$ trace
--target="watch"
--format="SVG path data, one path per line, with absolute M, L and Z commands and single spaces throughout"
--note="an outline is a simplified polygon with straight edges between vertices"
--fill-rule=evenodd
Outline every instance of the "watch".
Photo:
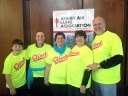
M 49 79 L 45 77 L 44 80 L 45 81 L 47 81 Z
M 84 88 L 86 87 L 84 85 L 80 85 Z

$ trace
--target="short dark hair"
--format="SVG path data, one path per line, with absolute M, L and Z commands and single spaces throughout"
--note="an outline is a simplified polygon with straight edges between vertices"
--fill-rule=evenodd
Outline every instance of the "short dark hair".
M 58 35 L 62 35 L 65 40 L 65 34 L 61 32 L 57 32 L 55 36 L 55 42 Z
M 81 30 L 77 30 L 76 32 L 75 30 L 75 38 L 78 36 L 83 36 L 85 40 L 87 36 L 85 32 L 86 31 Z
M 16 44 L 18 45 L 22 45 L 23 47 L 24 43 L 19 39 L 14 39 L 12 42 L 12 46 Z

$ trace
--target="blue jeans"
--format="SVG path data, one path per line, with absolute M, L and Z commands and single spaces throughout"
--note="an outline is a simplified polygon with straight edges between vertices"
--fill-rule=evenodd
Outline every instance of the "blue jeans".
M 116 84 L 102 84 L 94 81 L 94 82 L 95 96 L 117 96 L 117 93 Z

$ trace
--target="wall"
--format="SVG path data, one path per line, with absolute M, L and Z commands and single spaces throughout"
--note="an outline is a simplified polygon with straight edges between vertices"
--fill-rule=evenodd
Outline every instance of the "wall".
M 4 75 L 1 74 L 3 69 L 3 65 L 5 57 L 11 52 L 11 43 L 13 39 L 18 38 L 22 40 L 24 40 L 23 31 L 23 21 L 22 6 L 22 0 L 0 0 L 0 45 L 1 43 L 0 48 L 0 55 L 1 53 L 0 58 L 0 94 L 5 94 L 5 82 Z
M 42 0 L 34 1 L 36 0 L 31 0 L 30 3 L 30 20 L 31 28 L 30 26 L 31 32 L 31 41 L 34 42 L 35 40 L 35 32 L 39 31 L 43 31 L 45 33 L 46 37 L 46 42 L 50 43 L 51 45 L 52 43 L 52 38 L 53 40 L 52 35 L 52 11 L 55 10 L 62 10 L 73 9 L 77 9 L 77 0 Z

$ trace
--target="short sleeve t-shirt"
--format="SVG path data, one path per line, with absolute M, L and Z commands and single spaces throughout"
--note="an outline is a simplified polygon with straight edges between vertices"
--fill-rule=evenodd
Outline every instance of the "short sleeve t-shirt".
M 26 52 L 26 59 L 29 60 L 30 58 L 30 67 L 33 68 L 40 68 L 44 67 L 42 68 L 46 67 L 46 62 L 47 52 L 48 52 L 50 48 L 53 48 L 51 46 L 45 43 L 44 44 L 41 48 L 38 48 L 36 45 L 36 44 L 29 45 Z M 40 71 L 33 71 L 33 76 L 36 77 L 44 77 L 44 70 Z
M 80 87 L 82 83 L 83 77 L 85 70 L 86 68 L 87 70 L 87 65 L 92 64 L 93 62 L 93 54 L 90 48 L 85 45 L 85 46 L 80 47 L 74 46 L 69 55 L 68 61 L 67 74 L 67 84 L 71 85 L 75 87 L 80 88 Z M 89 88 L 90 86 L 90 80 L 89 80 L 87 85 L 86 88 Z
M 106 31 L 106 32 L 100 35 L 97 35 L 94 40 L 92 46 L 93 53 L 94 57 L 94 63 L 99 63 L 112 57 L 115 55 L 123 55 L 123 51 L 122 44 L 120 39 L 116 34 L 109 31 Z M 120 63 L 119 65 L 106 69 L 101 68 L 97 70 L 92 73 L 92 77 L 94 81 L 105 84 L 111 84 L 116 83 L 120 81 Z
M 67 47 L 64 53 L 61 55 L 54 50 L 53 48 L 48 52 L 48 56 L 46 62 L 49 64 L 51 64 L 51 67 L 49 75 L 49 82 L 53 84 L 66 84 L 67 70 L 67 65 L 68 55 L 70 51 L 71 50 Z
M 13 88 L 18 88 L 22 86 L 26 83 L 26 64 L 25 55 L 26 51 L 24 49 L 19 55 L 15 56 L 11 53 L 9 54 L 5 60 L 4 65 L 3 74 L 10 74 L 13 86 L 15 87 Z M 8 84 L 6 82 L 6 87 L 9 88 Z

